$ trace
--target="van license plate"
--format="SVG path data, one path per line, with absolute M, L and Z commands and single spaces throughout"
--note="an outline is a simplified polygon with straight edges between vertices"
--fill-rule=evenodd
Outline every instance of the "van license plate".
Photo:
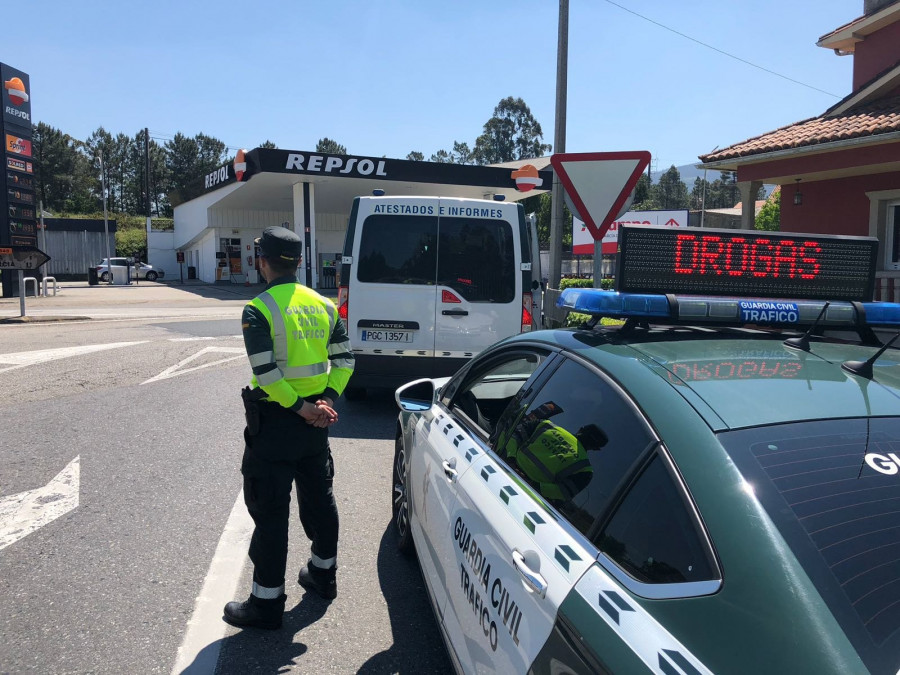
M 396 342 L 412 342 L 412 333 L 408 331 L 365 330 L 361 330 L 361 337 L 363 341 Z

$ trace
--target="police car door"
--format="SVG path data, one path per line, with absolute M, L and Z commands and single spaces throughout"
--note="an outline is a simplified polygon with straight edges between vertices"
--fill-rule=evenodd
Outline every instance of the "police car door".
M 521 332 L 523 294 L 521 269 L 522 247 L 518 205 L 498 202 L 441 198 L 440 205 L 437 276 L 438 289 L 435 322 L 435 356 L 447 358 L 469 358 L 506 336 Z
M 507 440 L 505 429 L 511 429 L 531 391 L 539 386 L 553 365 L 547 354 L 536 349 L 515 353 L 505 352 L 462 384 L 451 400 L 451 410 L 471 428 L 477 462 L 458 479 L 457 500 L 450 517 L 454 551 L 447 574 L 451 588 L 444 621 L 447 630 L 456 621 L 464 638 L 455 646 L 466 671 L 477 672 L 525 673 L 549 637 L 557 616 L 557 609 L 593 559 L 552 518 L 529 493 L 528 486 L 512 475 L 509 469 L 488 447 Z
M 434 356 L 434 308 L 436 301 L 436 255 L 438 199 L 432 198 L 398 197 L 374 197 L 359 199 L 354 226 L 359 232 L 354 241 L 352 272 L 355 276 L 350 285 L 348 328 L 355 352 L 370 355 L 429 357 Z

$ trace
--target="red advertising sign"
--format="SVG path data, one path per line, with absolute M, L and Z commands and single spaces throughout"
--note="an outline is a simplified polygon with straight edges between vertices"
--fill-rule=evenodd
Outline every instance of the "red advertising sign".
M 32 144 L 30 140 L 18 137 L 11 134 L 6 134 L 6 152 L 27 157 L 32 157 Z
M 7 168 L 26 173 L 33 174 L 33 166 L 32 162 L 23 160 L 13 157 L 7 157 Z

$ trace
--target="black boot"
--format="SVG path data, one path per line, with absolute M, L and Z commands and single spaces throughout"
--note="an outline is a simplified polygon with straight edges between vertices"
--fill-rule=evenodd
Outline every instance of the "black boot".
M 336 566 L 329 569 L 317 568 L 310 559 L 305 567 L 301 568 L 298 578 L 298 583 L 308 590 L 314 591 L 323 598 L 330 600 L 335 599 L 337 594 L 336 585 Z
M 251 594 L 246 602 L 238 602 L 234 601 L 226 604 L 223 619 L 229 624 L 240 627 L 253 627 L 272 630 L 281 628 L 286 596 L 284 593 L 278 598 L 265 600 L 256 597 Z

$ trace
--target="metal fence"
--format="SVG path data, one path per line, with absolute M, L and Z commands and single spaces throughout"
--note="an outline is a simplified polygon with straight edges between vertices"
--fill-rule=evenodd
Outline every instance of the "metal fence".
M 115 256 L 115 237 L 113 232 L 109 232 L 109 246 L 106 245 L 105 233 L 84 231 L 50 230 L 39 235 L 38 247 L 50 256 L 51 260 L 40 269 L 43 274 L 58 277 L 74 275 L 87 277 L 88 268 L 96 265 L 107 256 L 107 250 L 110 256 Z

